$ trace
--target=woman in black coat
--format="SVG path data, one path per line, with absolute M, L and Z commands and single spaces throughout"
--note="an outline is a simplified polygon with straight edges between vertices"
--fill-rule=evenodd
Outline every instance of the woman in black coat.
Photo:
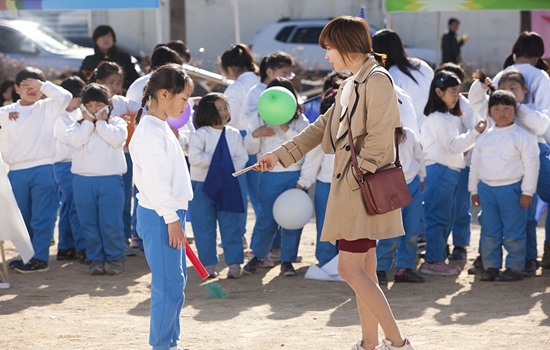
M 85 80 L 88 81 L 93 77 L 94 71 L 101 62 L 106 61 L 116 62 L 118 64 L 123 68 L 125 74 L 124 89 L 127 89 L 133 81 L 137 79 L 140 75 L 132 61 L 130 55 L 119 50 L 116 46 L 116 36 L 112 27 L 105 25 L 99 25 L 94 31 L 93 35 L 94 49 L 95 51 L 94 55 L 87 56 L 83 61 L 78 74 Z

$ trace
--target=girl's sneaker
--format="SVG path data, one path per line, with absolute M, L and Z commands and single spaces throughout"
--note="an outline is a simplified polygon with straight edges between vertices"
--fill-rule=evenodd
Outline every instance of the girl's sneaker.
M 83 249 L 77 253 L 77 261 L 81 263 L 87 265 L 91 263 L 87 260 L 86 249 Z
M 481 281 L 495 281 L 496 277 L 499 275 L 500 271 L 499 269 L 495 268 L 488 268 L 483 274 L 481 278 Z
M 411 269 L 406 268 L 402 268 L 396 270 L 394 278 L 395 283 L 405 282 L 410 283 L 422 283 L 426 280 L 423 277 L 417 274 Z
M 231 264 L 230 266 L 229 264 L 229 269 L 227 277 L 229 279 L 236 279 L 240 278 L 241 274 L 241 266 L 238 264 Z
M 122 274 L 125 270 L 125 265 L 124 261 L 120 260 L 113 260 L 109 265 L 109 270 L 108 275 L 112 276 Z
M 17 272 L 25 274 L 39 272 L 46 272 L 49 270 L 48 263 L 44 261 L 33 258 L 31 258 L 28 263 L 24 264 L 22 260 L 18 261 L 19 263 L 14 264 L 13 267 Z
M 297 274 L 291 262 L 282 262 L 281 267 L 281 274 L 284 276 L 296 276 Z
M 213 265 L 209 265 L 205 266 L 206 271 L 209 273 L 209 278 L 216 278 L 218 276 L 218 272 L 216 270 L 216 266 L 214 263 Z
M 478 255 L 474 261 L 472 266 L 468 269 L 468 274 L 473 275 L 479 274 L 483 274 L 485 271 L 483 264 L 481 255 Z
M 254 255 L 244 267 L 242 272 L 245 274 L 250 275 L 256 273 L 256 272 L 261 265 L 262 261 L 262 260 L 255 256 Z
M 77 253 L 74 247 L 69 249 L 59 249 L 57 253 L 56 258 L 58 261 L 71 260 L 76 260 L 77 258 Z
M 461 269 L 457 266 L 452 266 L 447 264 L 443 261 L 438 263 L 430 263 L 425 261 L 420 268 L 420 273 L 430 275 L 440 275 L 444 276 L 459 275 Z
M 99 261 L 91 261 L 90 264 L 89 271 L 90 275 L 103 275 L 105 274 L 104 263 L 105 262 Z
M 496 281 L 507 282 L 514 281 L 518 281 L 522 279 L 523 271 L 518 271 L 510 268 L 506 268 L 505 271 L 501 272 L 495 279 Z
M 375 350 L 414 350 L 414 348 L 410 342 L 406 337 L 405 339 L 405 343 L 403 346 L 399 347 L 393 346 L 391 341 L 384 339 L 381 344 L 376 347 Z

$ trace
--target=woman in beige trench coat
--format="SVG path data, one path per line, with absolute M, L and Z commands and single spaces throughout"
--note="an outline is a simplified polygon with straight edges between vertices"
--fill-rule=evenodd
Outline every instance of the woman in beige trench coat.
M 392 350 L 397 349 L 414 350 L 409 341 L 402 337 L 386 298 L 377 283 L 376 270 L 376 240 L 403 235 L 403 229 L 400 210 L 374 216 L 367 214 L 359 186 L 352 169 L 350 146 L 355 148 L 359 165 L 363 172 L 375 172 L 378 168 L 394 161 L 395 157 L 394 140 L 395 129 L 400 126 L 400 121 L 397 96 L 388 73 L 382 68 L 384 57 L 373 52 L 367 23 L 359 17 L 340 16 L 327 23 L 320 36 L 319 43 L 327 51 L 326 58 L 332 65 L 335 71 L 349 70 L 354 74 L 342 84 L 336 97 L 336 102 L 325 114 L 298 135 L 275 150 L 260 157 L 256 170 L 269 171 L 279 162 L 286 167 L 299 160 L 309 151 L 321 143 L 324 153 L 335 154 L 335 164 L 321 241 L 337 241 L 340 252 L 338 272 L 355 292 L 362 331 L 362 339 L 352 346 L 351 350 Z M 354 146 L 350 145 L 347 136 L 347 123 L 352 107 L 357 101 L 357 107 L 350 120 Z M 378 323 L 386 336 L 378 346 Z

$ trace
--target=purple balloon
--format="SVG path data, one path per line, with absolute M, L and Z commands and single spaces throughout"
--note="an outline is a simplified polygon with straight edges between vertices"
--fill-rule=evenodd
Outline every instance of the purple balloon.
M 173 129 L 178 129 L 184 126 L 188 121 L 190 117 L 191 111 L 191 106 L 188 101 L 188 103 L 181 115 L 176 119 L 169 117 L 167 118 L 167 122 L 169 126 Z

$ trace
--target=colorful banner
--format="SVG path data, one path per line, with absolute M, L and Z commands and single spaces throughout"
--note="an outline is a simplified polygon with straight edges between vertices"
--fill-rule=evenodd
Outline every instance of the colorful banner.
M 386 0 L 386 8 L 387 12 L 431 11 L 456 11 L 479 10 L 541 10 L 550 9 L 550 0 Z
M 545 11 L 531 11 L 531 30 L 540 34 L 544 40 L 545 46 L 545 51 L 544 58 L 550 58 L 550 10 Z
M 130 9 L 159 8 L 159 0 L 91 0 L 81 1 L 75 0 L 0 0 L 0 11 L 5 10 L 95 10 L 118 9 Z

